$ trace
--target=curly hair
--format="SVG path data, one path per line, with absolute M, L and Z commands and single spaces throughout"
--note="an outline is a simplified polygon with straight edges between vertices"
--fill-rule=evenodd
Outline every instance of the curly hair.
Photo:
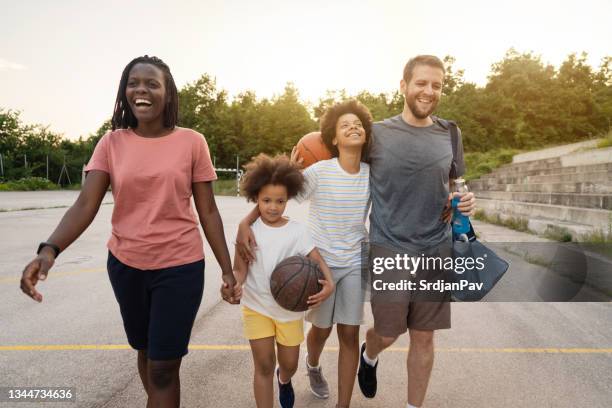
M 360 119 L 366 134 L 366 141 L 362 151 L 362 161 L 365 156 L 371 135 L 372 123 L 372 117 L 368 108 L 357 100 L 347 100 L 336 104 L 326 110 L 321 118 L 320 129 L 323 141 L 331 153 L 333 157 L 339 157 L 339 152 L 333 141 L 336 136 L 336 127 L 338 120 L 342 115 L 350 113 L 354 114 Z
M 127 85 L 129 74 L 132 68 L 139 63 L 154 65 L 164 73 L 167 103 L 163 112 L 163 123 L 165 128 L 174 128 L 178 120 L 178 92 L 173 77 L 167 64 L 157 57 L 145 55 L 133 59 L 123 70 L 118 89 L 113 114 L 111 121 L 112 126 L 112 130 L 120 129 L 135 128 L 138 126 L 138 121 L 134 115 L 128 103 L 125 93 Z
M 246 197 L 248 201 L 256 202 L 259 193 L 263 187 L 270 184 L 275 185 L 283 185 L 287 188 L 288 200 L 299 194 L 304 189 L 304 178 L 300 169 L 296 164 L 292 163 L 286 155 L 279 155 L 273 158 L 263 153 L 255 157 L 245 166 L 246 170 L 240 185 L 242 195 Z

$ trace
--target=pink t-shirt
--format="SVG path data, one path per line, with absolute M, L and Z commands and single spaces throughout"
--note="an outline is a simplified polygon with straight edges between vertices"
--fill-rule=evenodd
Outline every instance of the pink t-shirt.
M 208 146 L 203 135 L 193 130 L 177 127 L 170 135 L 157 138 L 147 138 L 139 136 L 129 129 L 119 129 L 105 134 L 99 141 L 85 171 L 100 170 L 109 173 L 115 205 L 112 216 L 112 234 L 107 244 L 110 251 L 123 263 L 139 269 L 152 270 L 191 263 L 204 258 L 203 243 L 198 227 L 197 219 L 191 205 L 192 183 L 211 181 L 217 178 L 210 157 Z

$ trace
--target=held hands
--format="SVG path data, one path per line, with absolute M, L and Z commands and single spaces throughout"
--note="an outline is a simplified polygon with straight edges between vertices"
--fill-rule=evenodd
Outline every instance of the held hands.
M 452 218 L 453 210 L 451 204 L 452 199 L 455 197 L 461 197 L 458 205 L 457 206 L 461 213 L 467 216 L 473 216 L 476 206 L 476 199 L 473 192 L 470 192 L 462 194 L 455 192 L 454 193 L 450 193 L 442 214 L 441 217 L 442 220 L 447 223 L 451 222 Z
M 223 282 L 220 289 L 220 292 L 223 300 L 231 304 L 239 304 L 242 294 L 242 284 L 238 283 L 232 274 L 223 274 L 222 276 Z
M 37 302 L 42 302 L 43 297 L 41 293 L 36 290 L 35 286 L 39 280 L 44 281 L 47 277 L 49 269 L 53 266 L 55 258 L 53 251 L 48 247 L 42 249 L 39 255 L 38 255 L 23 269 L 22 276 L 20 283 L 20 287 L 23 292 Z
M 307 303 L 309 305 L 309 309 L 313 309 L 319 307 L 321 303 L 325 300 L 334 292 L 335 288 L 335 284 L 333 282 L 323 279 L 317 281 L 322 285 L 322 289 L 317 293 L 313 295 L 308 298 Z

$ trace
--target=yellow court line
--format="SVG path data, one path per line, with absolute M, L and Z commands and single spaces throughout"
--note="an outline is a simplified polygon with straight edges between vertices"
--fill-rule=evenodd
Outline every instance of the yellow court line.
M 48 280 L 56 277 L 62 277 L 76 275 L 84 273 L 91 273 L 104 272 L 108 269 L 104 268 L 91 268 L 87 269 L 82 269 L 71 271 L 57 271 L 51 270 L 48 276 Z M 5 277 L 0 279 L 0 284 L 20 282 L 21 277 Z
M 85 350 L 127 350 L 132 348 L 128 345 L 78 345 L 26 345 L 4 346 L 0 346 L 0 351 L 44 351 Z
M 463 347 L 457 348 L 436 348 L 436 352 L 449 353 L 532 353 L 539 354 L 543 353 L 556 354 L 612 354 L 612 348 L 467 348 Z M 90 350 L 128 350 L 132 348 L 128 345 L 120 344 L 95 345 L 97 344 L 86 345 L 24 345 L 0 346 L 0 351 L 67 351 Z M 250 345 L 204 345 L 194 344 L 189 346 L 189 350 L 226 351 L 246 351 L 250 350 Z M 384 351 L 393 352 L 407 352 L 409 347 L 390 347 Z M 325 347 L 324 351 L 333 352 L 338 351 L 338 347 Z

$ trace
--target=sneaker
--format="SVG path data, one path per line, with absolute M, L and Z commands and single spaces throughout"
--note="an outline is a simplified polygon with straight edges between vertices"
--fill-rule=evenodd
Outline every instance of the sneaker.
M 358 372 L 358 381 L 360 389 L 363 394 L 366 398 L 372 398 L 376 395 L 377 387 L 377 383 L 376 372 L 378 364 L 378 360 L 375 366 L 371 366 L 364 360 L 363 355 L 365 351 L 365 340 L 362 344 L 360 351 L 360 360 Z
M 277 366 L 276 373 L 278 383 L 279 393 L 279 402 L 282 408 L 293 408 L 295 399 L 295 396 L 291 381 L 286 384 L 281 384 L 279 374 L 279 369 Z
M 309 378 L 311 392 L 318 398 L 325 399 L 329 397 L 329 387 L 327 382 L 323 376 L 321 367 L 315 368 L 310 368 L 308 365 L 308 355 L 307 352 L 305 358 L 306 364 L 307 374 Z

